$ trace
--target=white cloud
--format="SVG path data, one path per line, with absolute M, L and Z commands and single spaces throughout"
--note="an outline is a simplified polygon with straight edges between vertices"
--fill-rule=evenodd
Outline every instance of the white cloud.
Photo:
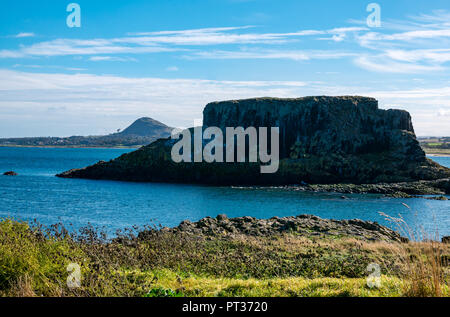
M 367 46 L 371 44 L 371 42 L 392 41 L 414 41 L 420 39 L 429 39 L 446 38 L 450 37 L 450 28 L 448 29 L 421 30 L 419 30 L 389 34 L 384 34 L 377 32 L 369 32 L 359 37 L 360 42 L 364 45 Z
M 437 10 L 429 14 L 421 14 L 417 16 L 410 16 L 408 20 L 393 20 L 383 21 L 383 29 L 360 34 L 356 34 L 356 40 L 363 50 L 362 55 L 355 60 L 355 64 L 367 70 L 378 72 L 391 73 L 425 73 L 429 72 L 447 70 L 446 63 L 450 62 L 450 12 L 443 10 Z M 392 32 L 392 29 L 396 31 L 400 30 L 402 32 Z M 358 20 L 352 22 L 360 24 Z
M 443 117 L 450 117 L 450 109 L 439 109 L 438 114 L 438 116 Z
M 319 50 L 315 51 L 311 50 L 299 51 L 279 50 L 247 49 L 249 50 L 231 51 L 217 50 L 209 51 L 195 52 L 184 56 L 184 58 L 191 59 L 195 59 L 199 58 L 206 59 L 287 59 L 297 61 L 304 61 L 314 59 L 339 59 L 341 58 L 355 56 L 355 53 L 351 53 L 338 51 L 324 50 Z
M 355 64 L 364 69 L 371 71 L 385 73 L 399 73 L 403 74 L 410 73 L 426 73 L 439 71 L 443 71 L 446 69 L 439 65 L 423 65 L 410 63 L 406 63 L 396 62 L 391 60 L 384 55 L 378 56 L 360 56 L 354 60 Z
M 244 29 L 252 28 L 255 26 L 243 26 L 239 27 L 224 27 L 208 28 L 204 28 L 185 30 L 163 31 L 146 32 L 128 33 L 128 35 L 137 36 L 142 36 L 165 35 L 180 35 L 199 34 L 218 33 L 216 32 L 230 31 Z
M 295 41 L 300 37 L 306 37 L 320 35 L 331 35 L 333 40 L 340 41 L 346 38 L 347 33 L 363 31 L 367 29 L 360 27 L 338 28 L 327 30 L 303 30 L 286 33 L 250 33 L 245 31 L 253 26 L 245 26 L 243 27 L 210 28 L 186 30 L 131 33 L 131 36 L 110 39 L 102 38 L 85 40 L 77 39 L 58 39 L 36 43 L 16 49 L 5 49 L 0 51 L 0 58 L 15 58 L 41 56 L 51 57 L 53 56 L 111 54 L 132 54 L 155 53 L 179 51 L 188 51 L 185 46 L 203 46 L 241 44 L 280 44 Z
M 445 63 L 450 61 L 450 49 L 430 49 L 408 50 L 398 50 L 392 49 L 394 50 L 386 50 L 386 56 L 392 59 L 401 61 L 410 62 L 414 62 L 425 61 L 437 63 Z
M 119 118 L 150 116 L 173 126 L 189 126 L 194 118 L 202 117 L 203 107 L 209 102 L 216 100 L 270 96 L 291 97 L 302 95 L 301 91 L 307 84 L 303 82 L 257 81 L 222 81 L 191 79 L 129 78 L 114 76 L 102 76 L 87 74 L 62 74 L 32 73 L 4 70 L 0 70 L 0 116 L 4 121 L 14 117 L 19 120 L 31 115 L 34 122 L 40 122 L 39 131 L 36 130 L 35 135 L 47 135 L 47 125 L 59 125 L 62 131 L 68 131 L 70 124 L 73 129 L 63 134 L 98 134 L 100 126 L 108 126 Z M 64 112 L 52 114 L 50 119 L 47 109 L 51 107 L 66 107 Z M 94 123 L 91 127 L 80 129 L 87 119 Z M 12 130 L 18 131 L 22 129 L 18 126 Z M 106 120 L 105 117 L 116 118 L 112 120 Z M 5 128 L 0 127 L 0 135 Z
M 166 68 L 166 70 L 171 72 L 175 72 L 179 70 L 179 68 L 175 66 L 170 66 Z
M 191 79 L 133 78 L 115 76 L 84 74 L 54 74 L 21 72 L 8 70 L 0 70 L 0 116 L 4 122 L 14 122 L 14 127 L 7 128 L 8 124 L 0 126 L 0 136 L 27 128 L 31 124 L 35 127 L 31 135 L 51 135 L 50 127 L 65 135 L 76 134 L 95 134 L 104 133 L 104 129 L 111 131 L 126 126 L 127 122 L 140 116 L 150 116 L 172 126 L 190 126 L 194 118 L 201 118 L 203 107 L 210 101 L 270 96 L 281 97 L 299 97 L 309 95 L 362 95 L 376 97 L 383 108 L 400 108 L 410 111 L 413 117 L 416 133 L 421 134 L 450 134 L 450 127 L 447 120 L 436 120 L 436 113 L 447 114 L 450 110 L 450 86 L 437 87 L 432 89 L 416 88 L 405 90 L 396 89 L 380 91 L 372 89 L 353 86 L 348 87 L 315 82 L 287 81 L 226 81 Z M 48 109 L 61 109 L 49 114 Z
M 34 33 L 30 32 L 21 32 L 14 36 L 16 38 L 34 37 L 35 35 Z
M 134 58 L 124 57 L 106 56 L 92 56 L 88 59 L 91 61 L 113 61 L 126 62 L 130 61 L 134 62 L 138 61 Z
M 173 52 L 186 59 L 285 59 L 295 61 L 307 61 L 319 59 L 332 59 L 354 57 L 354 65 L 369 71 L 387 73 L 423 73 L 447 70 L 446 64 L 450 61 L 450 27 L 447 19 L 450 15 L 447 11 L 442 10 L 413 17 L 406 21 L 393 21 L 389 26 L 401 29 L 402 22 L 406 31 L 392 33 L 392 30 L 384 28 L 375 32 L 358 22 L 359 26 L 342 27 L 320 30 L 303 30 L 281 33 L 257 33 L 257 28 L 253 26 L 215 27 L 209 28 L 129 33 L 126 37 L 83 39 L 58 39 L 50 41 L 39 42 L 16 49 L 0 49 L 0 58 L 13 58 L 91 55 L 89 61 L 137 61 L 121 55 Z M 325 40 L 334 42 L 342 48 L 341 42 L 359 44 L 359 47 L 338 51 L 331 44 L 329 49 L 316 49 L 300 50 L 281 45 L 289 43 L 296 43 L 305 37 L 311 40 Z M 268 45 L 276 45 L 276 49 L 270 49 Z M 229 45 L 225 48 L 212 46 Z
M 427 14 L 423 13 L 422 14 L 410 16 L 411 19 L 417 21 L 425 23 L 426 24 L 422 24 L 426 26 L 430 26 L 438 27 L 443 25 L 445 26 L 450 25 L 450 12 L 442 9 L 438 10 L 434 10 L 431 14 Z
M 81 40 L 73 39 L 57 39 L 57 40 L 42 42 L 34 44 L 29 46 L 25 46 L 17 50 L 0 50 L 0 58 L 17 58 L 39 56 L 51 57 L 54 56 L 81 55 L 110 54 L 123 54 L 130 53 L 135 54 L 169 52 L 181 49 L 162 47 L 154 44 L 132 46 L 128 45 L 133 41 L 121 43 L 119 39 L 108 40 L 108 39 Z

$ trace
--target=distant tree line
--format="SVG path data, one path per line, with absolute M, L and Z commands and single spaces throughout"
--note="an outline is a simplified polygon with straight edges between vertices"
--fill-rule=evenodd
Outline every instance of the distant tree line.
M 0 139 L 0 145 L 5 146 L 9 145 L 14 146 L 63 146 L 86 147 L 111 147 L 124 146 L 129 147 L 146 145 L 151 143 L 156 140 L 156 138 L 147 136 L 132 135 L 110 134 L 112 135 L 100 136 L 75 136 L 60 138 L 62 137 L 40 137 L 18 138 L 10 138 Z

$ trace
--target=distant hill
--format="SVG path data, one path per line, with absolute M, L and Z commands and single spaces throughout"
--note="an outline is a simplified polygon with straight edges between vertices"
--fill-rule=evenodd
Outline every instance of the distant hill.
M 72 147 L 135 147 L 149 144 L 160 138 L 165 138 L 169 136 L 173 128 L 170 127 L 158 121 L 148 117 L 144 117 L 138 119 L 125 129 L 120 132 L 107 135 L 93 136 L 50 137 L 38 137 L 16 138 L 0 138 L 0 146 L 39 146 Z
M 133 135 L 147 137 L 156 137 L 160 138 L 169 136 L 172 129 L 166 125 L 158 121 L 148 117 L 144 117 L 138 119 L 134 122 L 128 127 L 120 133 L 117 133 L 118 135 L 127 136 Z

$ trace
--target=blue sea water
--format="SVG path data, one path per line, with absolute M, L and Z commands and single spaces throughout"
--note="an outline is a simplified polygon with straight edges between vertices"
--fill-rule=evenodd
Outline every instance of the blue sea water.
M 92 149 L 26 148 L 0 147 L 0 174 L 11 169 L 20 174 L 15 177 L 0 175 L 0 218 L 9 217 L 24 220 L 37 220 L 43 224 L 48 225 L 60 222 L 74 229 L 90 224 L 100 227 L 111 233 L 116 230 L 135 225 L 158 224 L 165 226 L 175 226 L 185 219 L 195 221 L 207 216 L 214 217 L 218 214 L 226 214 L 230 217 L 243 216 L 247 215 L 259 218 L 269 218 L 275 216 L 292 216 L 302 214 L 313 214 L 323 218 L 372 220 L 393 227 L 378 212 L 382 212 L 395 217 L 401 215 L 412 228 L 420 227 L 434 235 L 437 229 L 440 236 L 450 235 L 450 201 L 438 201 L 419 198 L 407 199 L 384 198 L 378 195 L 346 195 L 350 199 L 341 199 L 342 194 L 296 192 L 273 188 L 257 189 L 150 183 L 138 183 L 57 178 L 53 175 L 66 170 L 86 166 L 101 160 L 108 160 L 132 150 L 124 149 Z M 450 167 L 450 157 L 432 157 L 441 164 Z

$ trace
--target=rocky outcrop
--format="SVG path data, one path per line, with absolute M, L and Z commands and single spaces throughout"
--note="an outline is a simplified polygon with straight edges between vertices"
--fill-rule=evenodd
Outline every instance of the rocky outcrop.
M 81 178 L 138 181 L 203 183 L 217 185 L 280 185 L 305 183 L 312 184 L 332 184 L 343 183 L 366 184 L 406 182 L 441 179 L 450 177 L 450 170 L 426 158 L 415 137 L 409 113 L 401 110 L 380 110 L 376 99 L 356 96 L 330 97 L 321 96 L 292 99 L 264 98 L 209 103 L 204 110 L 204 127 L 216 126 L 221 128 L 230 127 L 280 127 L 280 163 L 278 171 L 273 174 L 260 174 L 260 163 L 174 163 L 171 159 L 171 148 L 177 140 L 171 139 L 161 139 L 134 152 L 126 154 L 109 162 L 100 162 L 92 166 L 59 174 L 60 177 L 77 177 Z
M 407 242 L 407 238 L 402 237 L 396 232 L 375 222 L 367 221 L 363 221 L 358 219 L 350 220 L 344 220 L 322 219 L 316 216 L 310 215 L 301 215 L 294 217 L 275 217 L 268 219 L 257 219 L 249 216 L 229 219 L 226 215 L 219 215 L 215 218 L 207 217 L 195 222 L 184 220 L 178 227 L 172 228 L 163 228 L 162 231 L 174 233 L 181 232 L 198 236 L 200 235 L 209 236 L 228 236 L 233 237 L 237 235 L 262 236 L 271 236 L 279 234 L 294 234 L 309 237 L 351 237 L 369 241 L 384 241 Z M 144 231 L 139 234 L 139 238 L 145 240 L 146 235 L 152 233 L 148 231 Z
M 6 171 L 8 172 L 4 172 L 3 175 L 8 176 L 17 176 L 18 174 L 16 172 L 12 171 Z
M 380 153 L 384 151 L 395 151 L 397 155 L 414 160 L 424 160 L 424 154 L 415 138 L 411 118 L 408 112 L 400 110 L 380 110 L 376 99 L 356 96 L 332 97 L 321 96 L 294 99 L 262 98 L 209 103 L 203 113 L 205 126 L 230 127 L 280 127 L 280 150 L 281 158 L 300 158 L 304 155 L 326 156 L 332 153 L 341 154 L 353 154 Z
M 417 195 L 445 195 L 450 194 L 450 178 L 436 180 L 408 182 L 390 183 L 366 184 L 311 184 L 276 187 L 276 188 L 292 191 L 327 192 L 333 192 L 349 194 L 382 194 L 386 196 L 397 198 L 410 198 L 417 197 Z M 427 199 L 443 200 L 447 200 L 447 198 L 443 196 L 439 196 L 437 197 L 427 197 Z

